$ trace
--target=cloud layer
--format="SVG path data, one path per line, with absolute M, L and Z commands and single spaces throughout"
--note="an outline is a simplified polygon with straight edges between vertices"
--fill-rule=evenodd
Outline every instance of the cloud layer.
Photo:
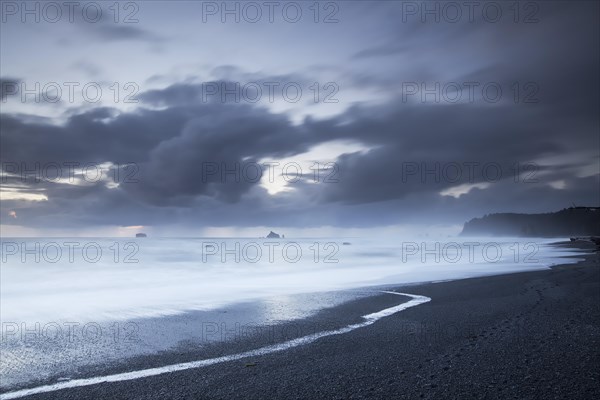
M 526 25 L 504 20 L 496 25 L 466 22 L 453 24 L 412 22 L 401 24 L 389 17 L 398 11 L 384 2 L 370 10 L 364 36 L 379 39 L 348 46 L 346 38 L 329 37 L 344 50 L 335 64 L 269 70 L 278 63 L 267 59 L 259 72 L 248 63 L 222 64 L 213 59 L 211 84 L 232 87 L 239 83 L 292 82 L 304 88 L 304 98 L 296 104 L 280 98 L 275 101 L 235 101 L 235 96 L 206 95 L 207 82 L 178 76 L 164 69 L 152 71 L 150 82 L 161 76 L 162 86 L 151 86 L 138 93 L 139 102 L 129 109 L 109 104 L 66 106 L 54 117 L 36 113 L 44 104 L 25 104 L 5 89 L 10 84 L 29 81 L 30 76 L 9 71 L 10 77 L 2 77 L 2 99 L 7 111 L 1 112 L 1 155 L 3 172 L 2 224 L 38 229 L 141 225 L 146 226 L 177 225 L 189 230 L 219 226 L 344 227 L 353 228 L 422 223 L 428 225 L 459 224 L 476 215 L 499 211 L 546 212 L 575 204 L 599 205 L 599 135 L 598 27 L 591 12 L 599 5 L 555 3 L 538 11 L 539 23 Z M 169 45 L 168 26 L 113 26 L 105 21 L 88 33 L 106 42 L 133 41 L 159 43 L 173 53 L 178 44 Z M 321 85 L 329 80 L 339 84 L 338 103 L 312 102 L 311 83 L 317 75 Z M 357 35 L 349 26 L 359 20 L 360 4 L 346 10 L 346 22 L 336 28 Z M 61 178 L 72 165 L 73 179 L 44 179 L 33 183 L 31 174 L 51 174 L 61 165 Z M 106 61 L 84 63 L 96 75 L 111 71 Z M 264 163 L 279 160 L 293 166 L 291 177 Z M 243 46 L 227 34 L 220 39 L 224 45 Z M 315 180 L 315 170 L 305 167 L 309 161 L 323 167 Z M 91 169 L 103 171 L 101 179 L 87 179 Z M 318 47 L 308 26 L 304 40 Z M 175 56 L 165 65 L 177 66 L 180 59 Z M 279 190 L 269 191 L 268 173 L 272 182 Z M 48 200 L 33 199 L 30 194 L 43 194 Z M 233 31 L 253 28 L 234 25 Z

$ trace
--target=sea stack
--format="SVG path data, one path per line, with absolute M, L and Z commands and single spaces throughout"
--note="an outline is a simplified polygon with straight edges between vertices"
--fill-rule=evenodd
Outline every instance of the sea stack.
M 148 236 L 144 233 L 137 233 L 136 236 L 136 238 L 144 238 Z
M 271 239 L 276 238 L 278 239 L 281 238 L 280 235 L 272 231 L 270 231 L 270 232 L 267 236 L 267 238 Z

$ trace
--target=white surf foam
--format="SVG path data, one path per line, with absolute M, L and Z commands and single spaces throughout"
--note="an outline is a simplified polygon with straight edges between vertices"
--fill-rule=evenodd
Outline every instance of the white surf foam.
M 203 246 L 209 239 L 149 239 L 136 242 L 140 247 L 133 257 L 140 262 L 132 263 L 125 262 L 131 240 L 121 240 L 101 239 L 87 241 L 100 245 L 103 255 L 97 263 L 82 259 L 81 251 L 83 240 L 74 253 L 74 262 L 70 262 L 66 246 L 58 262 L 48 262 L 49 254 L 37 263 L 29 250 L 12 255 L 4 254 L 6 261 L 2 263 L 2 278 L 0 282 L 0 313 L 2 322 L 28 326 L 68 322 L 97 323 L 167 316 L 194 310 L 212 310 L 237 303 L 305 293 L 326 292 L 371 286 L 457 279 L 548 268 L 548 264 L 577 261 L 560 257 L 575 253 L 571 250 L 559 249 L 547 245 L 551 240 L 504 239 L 493 243 L 486 239 L 455 239 L 462 247 L 457 257 L 455 246 L 444 247 L 454 242 L 416 241 L 412 244 L 422 249 L 410 252 L 403 249 L 407 244 L 400 239 L 351 239 L 351 246 L 343 246 L 341 241 L 319 240 L 306 239 L 294 241 L 302 250 L 300 259 L 291 261 L 283 257 L 284 240 L 276 249 L 272 263 L 265 246 L 258 262 L 237 261 L 231 254 L 212 255 L 203 260 Z M 52 243 L 72 242 L 76 239 L 24 239 L 13 242 L 32 250 L 36 244 L 43 248 Z M 249 239 L 212 239 L 222 250 L 263 242 Z M 480 242 L 471 253 L 463 242 Z
M 413 300 L 361 317 L 366 321 L 360 323 L 348 325 L 340 329 L 324 331 L 291 340 L 281 343 L 231 355 L 147 369 L 117 374 L 81 379 L 77 379 L 26 389 L 0 394 L 0 400 L 6 400 L 19 398 L 31 395 L 104 383 L 127 381 L 185 370 L 204 367 L 225 362 L 238 360 L 249 357 L 254 357 L 285 350 L 299 346 L 309 344 L 323 337 L 338 335 L 371 325 L 380 319 L 421 304 L 428 302 L 432 299 L 425 296 L 385 291 L 385 293 L 409 297 Z

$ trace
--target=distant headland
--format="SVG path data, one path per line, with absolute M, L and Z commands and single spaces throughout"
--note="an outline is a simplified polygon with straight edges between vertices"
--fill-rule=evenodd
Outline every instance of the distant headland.
M 537 214 L 499 213 L 486 215 L 480 218 L 475 218 L 465 223 L 461 235 L 466 236 L 477 236 L 481 235 L 502 236 L 533 237 L 559 237 L 582 236 L 600 236 L 600 207 L 569 207 L 556 212 Z

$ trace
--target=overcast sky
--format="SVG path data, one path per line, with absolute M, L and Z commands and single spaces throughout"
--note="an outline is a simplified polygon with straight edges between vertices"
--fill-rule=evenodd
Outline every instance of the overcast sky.
M 514 2 L 432 2 L 372 1 L 240 3 L 176 1 L 114 2 L 80 2 L 70 9 L 62 3 L 2 2 L 0 77 L 2 81 L 1 142 L 2 180 L 1 235 L 129 235 L 142 230 L 157 235 L 265 235 L 264 228 L 297 235 L 359 234 L 377 229 L 389 232 L 417 229 L 456 233 L 467 219 L 494 212 L 549 212 L 573 205 L 600 205 L 599 64 L 599 4 L 589 1 Z

